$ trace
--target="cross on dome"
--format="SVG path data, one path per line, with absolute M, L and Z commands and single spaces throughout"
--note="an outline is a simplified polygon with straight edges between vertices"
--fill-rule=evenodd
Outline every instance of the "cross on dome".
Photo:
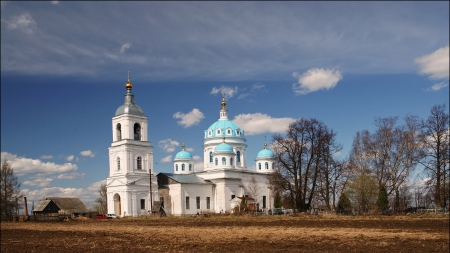
M 128 71 L 128 80 L 125 86 L 127 90 L 128 91 L 130 92 L 132 90 L 133 86 L 130 80 L 130 71 Z

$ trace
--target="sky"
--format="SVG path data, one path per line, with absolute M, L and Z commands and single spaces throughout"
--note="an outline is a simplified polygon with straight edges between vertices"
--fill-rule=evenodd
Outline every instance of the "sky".
M 344 146 L 337 158 L 344 159 L 348 156 L 356 132 L 366 129 L 373 131 L 375 118 L 398 116 L 400 120 L 407 115 L 415 115 L 425 120 L 434 105 L 449 103 L 449 2 L 185 2 L 65 2 L 61 1 L 21 2 L 1 1 L 1 160 L 7 159 L 21 183 L 21 188 L 31 205 L 46 197 L 80 197 L 88 207 L 94 203 L 100 184 L 106 181 L 109 171 L 108 149 L 112 140 L 112 117 L 123 102 L 129 70 L 136 104 L 142 108 L 149 121 L 149 140 L 154 147 L 155 173 L 172 171 L 173 157 L 181 150 L 182 140 L 199 165 L 203 158 L 202 148 L 204 131 L 219 118 L 222 90 L 225 94 L 229 118 L 244 129 L 247 141 L 247 167 L 255 167 L 254 158 L 264 146 L 264 137 L 270 145 L 273 134 L 283 134 L 289 124 L 300 118 L 316 118 L 337 133 L 336 141 Z

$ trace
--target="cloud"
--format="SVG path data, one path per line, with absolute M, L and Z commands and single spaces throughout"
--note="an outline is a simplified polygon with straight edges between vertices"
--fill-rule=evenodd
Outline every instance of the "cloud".
M 186 128 L 191 126 L 196 125 L 204 118 L 204 115 L 199 109 L 195 108 L 192 111 L 186 114 L 179 112 L 175 113 L 173 116 L 173 118 L 182 120 L 178 121 L 178 124 L 183 126 L 183 128 Z
M 434 79 L 448 79 L 450 70 L 449 69 L 449 46 L 447 46 L 439 49 L 432 53 L 415 59 L 415 63 L 419 65 L 419 73 L 425 75 L 429 75 L 429 78 Z
M 8 24 L 7 28 L 13 30 L 20 30 L 26 33 L 31 34 L 36 26 L 37 23 L 35 22 L 29 13 L 25 13 L 18 16 L 13 16 L 10 21 L 6 21 Z
M 179 142 L 174 140 L 171 140 L 170 138 L 168 139 L 162 140 L 158 142 L 158 146 L 164 151 L 168 153 L 173 152 L 174 152 L 176 147 L 179 146 Z
M 437 83 L 432 86 L 431 85 L 431 90 L 433 91 L 437 91 L 448 86 L 449 85 L 448 82 L 447 80 L 447 82 L 443 82 Z
M 192 153 L 193 151 L 194 153 L 194 148 L 185 148 L 185 150 Z
M 266 132 L 277 133 L 285 132 L 289 124 L 293 123 L 296 120 L 292 118 L 273 118 L 266 114 L 257 113 L 253 114 L 240 114 L 236 116 L 233 120 L 233 122 L 240 126 L 243 129 L 245 129 L 245 135 L 254 135 L 264 133 Z
M 172 162 L 172 155 L 169 155 L 165 157 L 160 160 L 161 163 L 167 163 Z
M 301 75 L 297 72 L 292 73 L 293 77 L 298 79 L 298 83 L 293 83 L 293 90 L 296 95 L 303 95 L 308 93 L 317 91 L 321 89 L 325 89 L 328 90 L 336 86 L 338 81 L 342 80 L 342 74 L 337 70 L 332 69 L 312 68 L 306 72 Z
M 37 178 L 31 181 L 24 181 L 22 184 L 24 185 L 33 186 L 46 187 L 50 185 L 48 184 L 54 180 L 51 178 Z
M 57 176 L 57 179 L 65 180 L 70 179 L 80 178 L 84 178 L 85 174 L 86 173 L 81 173 L 74 172 L 70 173 L 67 173 L 61 174 Z
M 51 159 L 54 157 L 51 155 L 43 155 L 39 158 L 44 159 Z
M 125 51 L 126 50 L 130 48 L 132 44 L 127 42 L 128 43 L 126 43 L 121 46 L 120 53 L 124 53 Z
M 82 151 L 81 150 L 80 155 L 88 157 L 95 157 L 95 154 L 90 150 L 84 150 L 86 151 Z
M 260 83 L 257 83 L 253 84 L 249 92 L 247 93 L 243 93 L 239 95 L 238 99 L 242 99 L 245 98 L 249 96 L 253 96 L 257 94 L 258 93 L 267 92 L 266 88 L 265 90 L 265 85 Z
M 50 2 L 54 5 L 56 5 L 60 2 L 58 1 L 52 1 Z
M 70 156 L 66 157 L 66 160 L 70 162 L 71 161 L 73 161 L 74 157 L 74 155 L 68 155 Z
M 22 157 L 18 157 L 17 155 L 6 152 L 1 152 L 1 156 L 2 160 L 7 159 L 17 175 L 20 176 L 31 173 L 51 174 L 68 172 L 77 170 L 77 165 L 69 163 L 61 164 L 57 164 L 50 162 L 43 162 L 38 159 L 33 159 Z
M 210 93 L 211 94 L 213 95 L 222 94 L 222 91 L 226 100 L 234 96 L 238 92 L 238 88 L 237 86 L 233 88 L 233 87 L 226 86 L 222 86 L 218 88 L 214 87 L 213 88 Z

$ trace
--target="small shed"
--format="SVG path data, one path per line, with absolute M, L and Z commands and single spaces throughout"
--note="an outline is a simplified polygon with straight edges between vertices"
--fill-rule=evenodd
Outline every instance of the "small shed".
M 247 196 L 245 197 L 244 198 L 247 205 L 248 210 L 250 211 L 254 211 L 255 209 L 255 199 Z M 241 203 L 243 199 L 243 197 L 236 197 L 230 200 L 230 205 L 232 210 L 236 207 L 240 206 Z
M 50 197 L 47 197 L 39 203 L 33 211 L 34 216 L 58 216 L 63 215 L 71 217 L 84 216 L 88 216 L 91 212 L 79 198 Z

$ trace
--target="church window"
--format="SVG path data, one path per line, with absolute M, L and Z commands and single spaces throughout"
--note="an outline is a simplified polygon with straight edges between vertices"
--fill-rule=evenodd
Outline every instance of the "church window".
M 265 162 L 265 169 L 268 170 L 269 168 L 268 162 Z
M 190 202 L 189 204 L 190 200 L 189 202 L 189 196 L 186 196 L 186 209 L 190 209 Z
M 217 167 L 218 163 L 218 158 L 215 158 L 215 164 Z
M 200 198 L 198 195 L 196 198 L 196 205 L 197 209 L 200 209 Z
M 120 157 L 117 157 L 116 161 L 117 159 L 117 170 L 120 170 Z
M 227 134 L 231 134 L 231 130 L 229 128 L 227 131 Z
M 185 171 L 185 164 L 182 164 L 182 171 Z
M 212 135 L 212 131 L 210 130 L 208 134 L 209 134 L 210 137 Z
M 236 130 L 236 134 L 239 135 L 240 135 L 240 131 L 238 130 Z
M 140 140 L 141 138 L 141 133 L 140 135 L 141 128 L 140 124 L 136 123 L 134 125 L 134 140 Z
M 207 207 L 205 208 L 210 209 L 210 197 L 206 197 L 206 205 Z
M 266 208 L 266 196 L 263 196 L 263 207 L 261 208 Z
M 261 163 L 258 163 L 258 169 L 261 170 Z
M 230 165 L 233 166 L 233 158 L 230 158 Z
M 141 157 L 137 157 L 137 168 L 138 170 L 142 170 L 142 158 Z
M 272 162 L 272 171 L 274 168 L 274 162 Z
M 218 129 L 217 132 L 217 134 L 220 134 L 220 129 Z
M 121 125 L 119 122 L 116 127 L 117 142 L 118 141 L 122 140 L 121 139 Z
M 192 171 L 192 164 L 189 164 L 189 171 Z
M 222 165 L 226 165 L 226 158 L 224 157 L 222 157 Z
M 231 195 L 231 199 L 234 199 L 235 197 L 235 195 Z
M 212 150 L 209 154 L 210 158 L 210 163 L 214 162 L 213 161 Z
M 178 171 L 178 164 L 175 165 L 176 171 Z
M 237 151 L 237 156 L 236 154 L 237 158 L 237 163 L 240 163 L 240 151 Z
M 140 199 L 140 204 L 141 210 L 145 209 L 145 199 Z

